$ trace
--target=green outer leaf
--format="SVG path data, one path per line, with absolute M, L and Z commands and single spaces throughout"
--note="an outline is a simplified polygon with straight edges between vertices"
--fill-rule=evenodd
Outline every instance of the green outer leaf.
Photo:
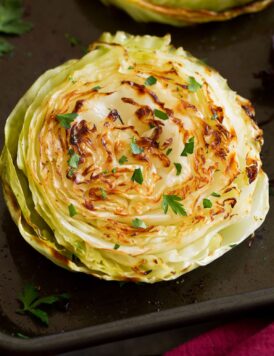
M 164 112 L 160 110 L 156 109 L 154 111 L 154 115 L 162 120 L 168 120 L 169 118 L 169 116 Z
M 143 182 L 143 177 L 141 168 L 136 168 L 138 169 L 135 169 L 133 174 L 131 178 L 131 180 L 136 182 L 141 185 Z
M 136 228 L 140 228 L 144 229 L 148 227 L 147 226 L 144 222 L 144 221 L 138 218 L 134 218 L 136 219 L 132 220 L 132 227 Z
M 31 23 L 22 19 L 23 11 L 22 1 L 18 0 L 6 0 L 0 2 L 0 32 L 10 34 L 20 35 L 28 31 L 33 27 Z
M 195 80 L 197 79 L 193 78 L 195 77 L 190 76 L 189 79 L 188 90 L 191 92 L 195 92 L 203 86 Z

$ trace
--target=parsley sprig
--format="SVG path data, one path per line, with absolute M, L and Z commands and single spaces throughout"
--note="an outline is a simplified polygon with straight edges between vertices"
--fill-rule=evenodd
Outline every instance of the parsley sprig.
M 7 35 L 21 35 L 26 32 L 32 29 L 33 25 L 29 22 L 22 19 L 23 13 L 23 8 L 21 0 L 6 0 L 4 1 L 0 1 L 0 33 Z M 13 50 L 13 46 L 9 42 L 2 38 L 0 40 L 0 58 L 4 54 L 11 52 Z
M 194 137 L 191 137 L 185 145 L 183 152 L 182 150 L 181 156 L 185 156 L 185 157 L 189 154 L 193 154 L 194 150 Z
M 77 113 L 69 113 L 65 114 L 60 114 L 56 115 L 56 117 L 59 121 L 61 126 L 67 129 L 70 129 L 70 125 L 75 119 L 78 115 Z
M 135 169 L 133 174 L 131 178 L 132 181 L 134 182 L 134 181 L 141 185 L 143 182 L 143 177 L 141 168 L 136 168 L 138 169 Z
M 195 92 L 201 88 L 202 88 L 202 85 L 201 84 L 197 82 L 195 78 L 191 76 L 190 78 L 189 76 L 188 90 L 191 92 Z
M 47 296 L 45 297 L 39 297 L 38 290 L 31 284 L 27 284 L 24 288 L 21 294 L 18 299 L 22 304 L 22 308 L 17 313 L 24 314 L 29 314 L 35 317 L 40 320 L 43 324 L 48 325 L 49 321 L 47 312 L 39 308 L 42 305 L 51 305 L 57 302 L 62 301 L 66 301 L 69 299 L 69 295 L 65 293 L 64 294 Z
M 187 213 L 184 207 L 180 202 L 182 199 L 181 197 L 174 195 L 163 195 L 162 207 L 164 211 L 165 215 L 168 212 L 169 206 L 176 215 L 187 216 Z
M 138 218 L 134 218 L 136 219 L 132 220 L 132 227 L 136 228 L 140 228 L 144 229 L 148 227 L 147 226 L 144 221 Z
M 136 139 L 137 138 L 133 137 L 131 139 L 131 145 L 130 143 L 131 150 L 133 154 L 141 154 L 144 150 L 143 148 L 139 147 L 137 143 L 136 144 Z

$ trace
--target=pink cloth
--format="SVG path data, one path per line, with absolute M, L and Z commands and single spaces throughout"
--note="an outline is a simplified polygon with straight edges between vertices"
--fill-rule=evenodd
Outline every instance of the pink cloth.
M 202 335 L 166 353 L 165 356 L 267 356 L 274 355 L 274 323 L 267 325 L 263 322 L 256 320 L 248 320 L 235 323 L 233 323 L 217 328 Z

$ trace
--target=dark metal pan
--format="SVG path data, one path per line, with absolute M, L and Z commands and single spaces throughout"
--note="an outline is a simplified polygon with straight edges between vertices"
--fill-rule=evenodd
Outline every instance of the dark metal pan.
M 0 229 L 0 349 L 6 352 L 20 352 L 28 354 L 32 352 L 47 353 L 123 338 L 182 324 L 187 324 L 255 307 L 274 304 L 274 241 L 273 237 L 274 213 L 272 208 L 265 223 L 253 239 L 244 242 L 223 257 L 208 266 L 196 270 L 175 281 L 150 285 L 127 284 L 122 286 L 115 282 L 104 282 L 88 276 L 69 272 L 57 267 L 36 252 L 24 242 L 12 221 L 1 196 L 0 207 L 1 224 Z M 257 111 L 256 120 L 263 125 L 265 141 L 263 153 L 264 166 L 270 178 L 274 179 L 274 141 L 274 99 L 273 90 L 264 90 L 260 81 L 254 78 L 254 74 L 270 66 L 269 53 L 274 27 L 274 7 L 259 14 L 241 17 L 229 22 L 209 24 L 191 28 L 175 28 L 153 24 L 138 24 L 117 10 L 104 8 L 98 1 L 87 0 L 31 1 L 26 2 L 29 19 L 35 24 L 34 30 L 20 38 L 12 39 L 16 49 L 14 55 L 0 59 L 0 132 L 2 145 L 5 120 L 17 101 L 36 78 L 47 69 L 56 66 L 67 59 L 82 56 L 82 46 L 71 47 L 65 37 L 65 33 L 77 36 L 85 45 L 98 38 L 103 31 L 123 30 L 136 34 L 162 34 L 171 33 L 175 46 L 182 46 L 220 71 L 228 80 L 230 86 L 240 94 L 252 100 Z M 45 327 L 29 317 L 15 313 L 19 306 L 17 296 L 28 281 L 39 287 L 43 295 L 66 292 L 72 296 L 68 311 L 50 310 L 50 327 Z M 30 336 L 29 340 L 21 340 L 13 336 L 18 332 Z M 273 195 L 270 200 L 273 205 Z

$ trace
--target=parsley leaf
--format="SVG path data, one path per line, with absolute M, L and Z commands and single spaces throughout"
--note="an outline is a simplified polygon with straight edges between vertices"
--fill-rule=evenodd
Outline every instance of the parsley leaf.
M 107 194 L 105 190 L 102 188 L 100 188 L 102 198 L 105 199 L 107 198 Z
M 128 69 L 129 70 L 131 70 L 135 68 L 133 66 L 129 66 Z
M 176 174 L 178 177 L 181 173 L 182 169 L 182 165 L 179 163 L 174 163 L 174 165 L 176 169 Z
M 214 120 L 218 119 L 218 115 L 215 111 L 211 117 L 212 120 Z
M 70 125 L 75 119 L 78 115 L 77 113 L 69 113 L 65 114 L 60 114 L 56 115 L 56 117 L 59 121 L 61 126 L 67 129 L 70 129 Z
M 133 174 L 131 178 L 131 180 L 137 182 L 138 184 L 142 184 L 143 183 L 143 179 L 142 170 L 140 168 L 136 168 L 138 169 L 135 169 Z
M 202 87 L 202 85 L 196 81 L 194 77 L 190 76 L 192 77 L 189 77 L 188 90 L 191 92 L 195 92 Z
M 11 53 L 13 51 L 14 47 L 9 42 L 2 38 L 0 38 L 0 57 L 4 55 L 5 54 Z
M 169 148 L 166 152 L 167 157 L 172 151 L 172 148 Z
M 169 118 L 169 116 L 164 112 L 160 110 L 156 109 L 154 111 L 154 115 L 162 120 L 168 120 Z
M 101 86 L 97 85 L 98 86 L 95 86 L 90 90 L 97 91 L 101 89 Z
M 43 305 L 51 305 L 59 301 L 66 301 L 69 299 L 69 295 L 64 293 L 64 294 L 48 296 L 39 298 L 38 291 L 33 285 L 29 284 L 24 287 L 22 294 L 18 298 L 21 303 L 22 303 L 23 307 L 18 312 L 22 314 L 28 313 L 37 318 L 46 325 L 48 325 L 48 314 L 43 310 L 36 307 Z
M 77 45 L 81 44 L 80 38 L 79 40 L 78 38 L 74 36 L 69 34 L 70 33 L 66 33 L 65 36 L 65 37 L 68 41 L 70 43 L 71 47 L 73 47 Z
M 215 192 L 213 192 L 212 191 L 211 196 L 216 197 L 221 197 L 221 195 Z
M 147 86 L 151 86 L 155 84 L 156 84 L 157 80 L 155 77 L 151 76 L 149 76 L 145 81 L 144 85 L 145 84 Z
M 124 155 L 119 159 L 118 163 L 119 161 L 119 165 L 120 163 L 121 165 L 125 163 L 126 162 L 128 162 L 128 158 Z
M 204 198 L 206 199 L 203 199 L 203 207 L 206 208 L 211 208 L 212 206 L 212 202 L 208 199 Z
M 119 244 L 115 244 L 114 246 L 114 250 L 118 250 L 120 246 Z
M 182 199 L 181 197 L 174 195 L 163 195 L 162 207 L 164 211 L 165 215 L 168 211 L 169 206 L 170 207 L 176 215 L 187 216 L 186 210 L 180 202 Z
M 144 221 L 138 218 L 134 218 L 136 219 L 132 220 L 132 227 L 136 228 L 140 228 L 144 229 L 148 226 L 144 223 Z
M 69 160 L 68 161 L 69 166 L 76 169 L 77 167 L 78 169 L 79 162 L 81 157 L 76 153 L 72 150 L 70 151 L 69 152 L 70 156 L 71 156 Z
M 71 203 L 68 207 L 70 217 L 72 217 L 76 215 L 77 213 L 75 206 L 72 204 Z
M 6 0 L 0 2 L 0 32 L 8 34 L 20 35 L 31 30 L 33 26 L 29 21 L 22 20 L 23 12 L 22 0 Z
M 117 168 L 115 166 L 112 170 L 112 173 L 116 174 L 115 173 L 117 172 Z
M 135 154 L 141 154 L 144 150 L 143 148 L 139 147 L 137 143 L 136 144 L 136 140 L 135 137 L 132 137 L 131 140 L 131 145 L 130 143 L 132 153 Z
M 185 145 L 184 149 L 181 154 L 181 156 L 185 156 L 185 158 L 188 154 L 192 154 L 194 151 L 194 137 L 191 137 Z
M 19 332 L 15 333 L 15 336 L 22 339 L 30 339 L 30 337 L 23 334 Z

